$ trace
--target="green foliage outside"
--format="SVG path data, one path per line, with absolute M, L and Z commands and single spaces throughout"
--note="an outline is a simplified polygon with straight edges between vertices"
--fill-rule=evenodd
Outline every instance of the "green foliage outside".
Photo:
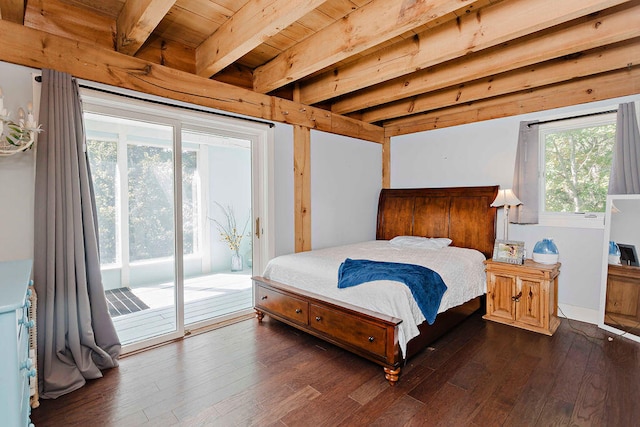
M 117 250 L 116 219 L 117 212 L 116 197 L 117 151 L 117 141 L 105 141 L 87 140 L 87 152 L 89 159 L 94 189 L 95 199 L 98 216 L 99 244 L 101 264 L 111 264 L 118 261 Z
M 605 212 L 606 201 L 615 135 L 615 123 L 606 125 L 562 131 L 546 135 L 545 142 L 545 174 L 546 190 L 545 211 L 550 212 Z
M 128 166 L 129 226 L 129 255 L 130 261 L 134 261 L 173 256 L 174 252 L 173 171 L 173 153 L 171 149 L 156 147 L 133 145 L 127 145 Z
M 128 183 L 124 184 L 128 190 L 129 234 L 129 253 L 130 261 L 134 261 L 173 256 L 174 252 L 173 174 L 173 154 L 171 149 L 138 145 L 127 145 Z M 117 141 L 88 140 L 87 145 L 98 215 L 99 240 L 101 264 L 111 264 L 121 261 L 118 251 L 118 243 L 121 237 L 118 230 L 120 202 L 118 195 L 117 183 L 118 170 Z M 183 164 L 183 192 L 184 254 L 190 254 L 197 250 L 198 222 L 197 199 L 197 151 L 184 151 L 182 160 Z

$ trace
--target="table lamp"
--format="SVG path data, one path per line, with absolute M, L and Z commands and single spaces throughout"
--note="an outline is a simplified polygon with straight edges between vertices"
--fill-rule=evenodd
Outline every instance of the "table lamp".
M 522 203 L 516 196 L 511 189 L 506 189 L 502 190 L 499 190 L 498 194 L 493 202 L 491 203 L 490 207 L 504 207 L 505 211 L 504 218 L 504 233 L 503 231 L 504 240 L 508 240 L 508 229 L 509 219 L 508 221 L 509 214 L 509 210 L 510 206 L 516 206 L 522 204 Z

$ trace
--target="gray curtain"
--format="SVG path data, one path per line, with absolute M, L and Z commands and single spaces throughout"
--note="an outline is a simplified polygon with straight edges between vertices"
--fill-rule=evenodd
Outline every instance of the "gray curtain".
M 521 122 L 520 125 L 512 190 L 522 203 L 511 211 L 509 219 L 509 223 L 526 224 L 533 224 L 538 223 L 538 205 L 539 193 L 538 189 L 539 185 L 538 176 L 539 150 L 539 127 L 536 121 L 530 122 Z
M 77 83 L 69 74 L 43 69 L 40 120 L 44 130 L 38 137 L 36 159 L 34 263 L 34 283 L 38 296 L 38 366 L 41 397 L 54 398 L 83 386 L 87 380 L 102 377 L 101 369 L 117 366 L 121 347 L 112 321 L 109 315 L 102 284 L 98 250 L 97 224 L 93 192 L 85 146 L 81 107 Z
M 640 134 L 637 121 L 635 109 L 635 104 L 632 102 L 619 105 L 617 116 L 616 135 L 608 192 L 610 194 L 640 194 Z

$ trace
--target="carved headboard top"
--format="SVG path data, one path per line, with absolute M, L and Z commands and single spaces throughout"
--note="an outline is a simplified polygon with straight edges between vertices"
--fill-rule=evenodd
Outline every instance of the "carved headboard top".
M 498 186 L 427 188 L 417 189 L 383 189 L 380 194 L 378 211 L 376 239 L 381 240 L 389 240 L 396 236 L 407 235 L 430 237 L 449 237 L 453 246 L 477 249 L 487 257 L 491 258 L 495 241 L 496 225 L 496 208 L 489 207 L 498 192 Z

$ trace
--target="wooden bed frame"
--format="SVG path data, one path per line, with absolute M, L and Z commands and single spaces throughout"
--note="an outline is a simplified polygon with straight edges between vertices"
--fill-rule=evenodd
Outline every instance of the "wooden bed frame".
M 433 325 L 419 324 L 420 335 L 409 341 L 406 355 L 402 355 L 398 343 L 398 326 L 403 320 L 335 300 L 261 277 L 253 276 L 255 309 L 259 322 L 267 314 L 274 318 L 343 348 L 381 365 L 390 384 L 394 385 L 398 380 L 403 360 L 408 359 L 480 308 L 480 297 L 438 315 Z M 496 209 L 489 207 L 498 192 L 498 186 L 418 189 L 382 189 L 379 200 L 376 235 L 378 240 L 388 240 L 401 235 L 451 238 L 453 246 L 475 248 L 491 259 L 495 240 Z

